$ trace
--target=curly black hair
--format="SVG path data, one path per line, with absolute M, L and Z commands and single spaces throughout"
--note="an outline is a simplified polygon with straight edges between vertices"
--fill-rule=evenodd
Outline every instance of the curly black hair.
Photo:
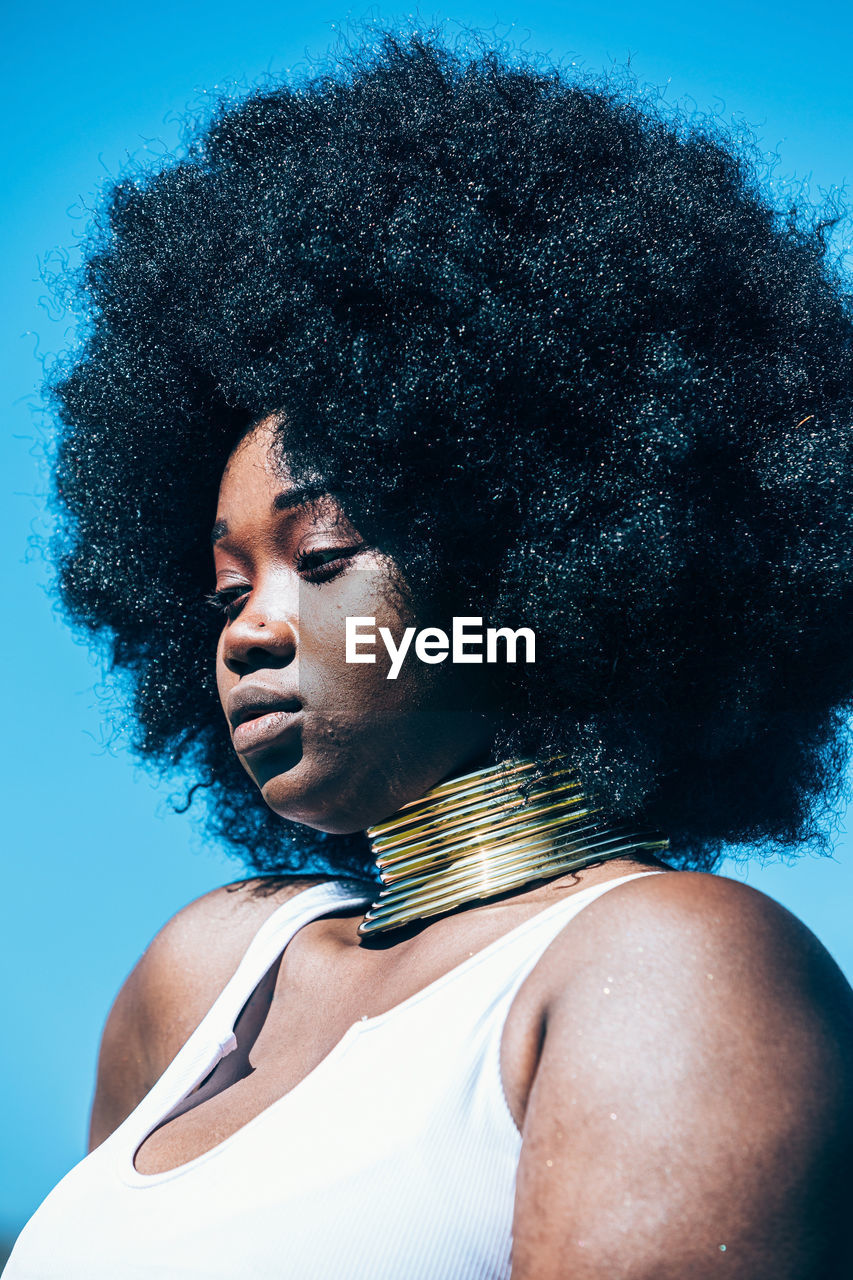
M 258 419 L 279 415 L 282 447 L 296 475 L 321 475 L 362 530 L 392 550 L 415 594 L 537 633 L 537 664 L 500 669 L 502 717 L 493 754 L 566 752 L 587 792 L 613 817 L 667 830 L 674 864 L 709 869 L 731 842 L 794 851 L 815 837 L 841 787 L 853 678 L 853 322 L 844 275 L 830 262 L 819 211 L 776 210 L 763 187 L 750 139 L 658 105 L 649 94 L 486 48 L 465 52 L 439 35 L 390 35 L 348 49 L 327 73 L 257 90 L 197 125 L 181 159 L 116 183 L 95 222 L 80 288 L 90 315 L 84 341 L 51 379 L 61 426 L 56 461 L 58 585 L 70 619 L 107 640 L 114 668 L 129 674 L 140 754 L 194 776 L 214 831 L 260 872 L 363 869 L 370 863 L 364 836 L 325 836 L 270 814 L 233 756 L 217 700 L 212 662 L 218 623 L 203 602 L 210 585 L 209 538 L 221 470 L 236 440 Z

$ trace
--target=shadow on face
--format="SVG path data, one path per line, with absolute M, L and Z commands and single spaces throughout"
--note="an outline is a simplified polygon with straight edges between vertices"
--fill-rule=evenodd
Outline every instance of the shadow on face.
M 267 803 L 278 815 L 337 835 L 357 831 L 379 821 L 444 778 L 487 761 L 494 728 L 489 716 L 472 709 L 463 678 L 450 663 L 428 664 L 411 655 L 391 679 L 392 658 L 385 644 L 360 644 L 359 653 L 375 656 L 374 662 L 347 662 L 346 618 L 373 618 L 376 637 L 383 626 L 397 644 L 408 626 L 423 627 L 430 621 L 417 617 L 395 562 L 377 547 L 367 545 L 331 494 L 298 488 L 276 452 L 276 421 L 266 418 L 238 443 L 223 473 L 213 537 L 217 600 L 224 621 L 216 655 L 217 683 L 235 751 Z

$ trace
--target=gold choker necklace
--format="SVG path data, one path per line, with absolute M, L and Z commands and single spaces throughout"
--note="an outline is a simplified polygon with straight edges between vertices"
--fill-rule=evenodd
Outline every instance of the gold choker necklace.
M 653 833 L 640 834 L 599 824 L 567 768 L 557 759 L 551 761 L 547 775 L 535 782 L 526 800 L 519 788 L 538 768 L 534 759 L 517 758 L 447 780 L 402 807 L 387 820 L 367 829 L 383 887 L 358 929 L 364 935 L 400 928 L 416 920 L 442 914 L 468 902 L 492 897 L 534 882 L 546 880 L 597 862 L 637 852 L 656 852 L 668 848 L 669 840 Z

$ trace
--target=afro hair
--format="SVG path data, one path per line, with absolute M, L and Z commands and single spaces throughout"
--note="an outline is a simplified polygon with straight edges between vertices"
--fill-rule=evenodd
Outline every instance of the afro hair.
M 612 818 L 666 830 L 674 865 L 711 869 L 727 844 L 760 844 L 791 853 L 813 838 L 842 783 L 853 672 L 853 320 L 843 275 L 830 264 L 818 215 L 775 210 L 760 181 L 750 141 L 660 106 L 649 95 L 485 48 L 466 53 L 435 34 L 386 35 L 349 49 L 326 74 L 258 89 L 197 125 L 181 158 L 115 183 L 95 220 L 79 285 L 89 319 L 80 347 L 54 373 L 58 588 L 70 619 L 108 642 L 111 663 L 129 679 L 139 754 L 193 777 L 212 830 L 262 873 L 365 870 L 370 860 L 365 836 L 325 836 L 269 813 L 233 754 L 217 702 L 213 658 L 219 624 L 204 602 L 211 583 L 209 539 L 220 475 L 234 443 L 255 421 L 275 413 L 290 467 L 320 477 L 362 527 L 391 550 L 416 595 L 537 633 L 537 664 L 502 669 L 494 756 L 566 752 L 584 788 Z

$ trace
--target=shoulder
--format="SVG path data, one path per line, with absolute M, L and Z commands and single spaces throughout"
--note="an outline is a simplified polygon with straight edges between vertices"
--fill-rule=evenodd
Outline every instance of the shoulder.
M 90 1132 L 90 1147 L 98 1144 L 133 1110 L 191 1034 L 234 973 L 253 938 L 264 923 L 285 901 L 321 880 L 317 878 L 299 878 L 263 893 L 263 881 L 256 877 L 227 884 L 205 894 L 181 909 L 159 930 L 123 984 L 107 1017 L 100 1049 Z
M 681 1037 L 704 1041 L 727 1032 L 737 1038 L 737 1054 L 741 1061 L 751 1046 L 764 1052 L 769 1037 L 784 1035 L 790 1063 L 798 1047 L 829 1053 L 833 1048 L 849 1062 L 853 1045 L 853 991 L 826 949 L 801 921 L 769 897 L 740 882 L 704 873 L 681 872 L 642 877 L 624 884 L 589 904 L 560 936 L 546 961 L 546 1007 L 594 1010 L 599 1017 L 602 1002 L 636 1034 L 678 1012 L 671 1029 Z
M 321 882 L 320 878 L 295 878 L 269 892 L 264 891 L 262 878 L 255 877 L 234 882 L 210 891 L 186 905 L 167 921 L 150 943 L 128 980 L 137 993 L 167 1004 L 178 995 L 183 1018 L 192 1017 L 200 1000 L 202 1015 L 233 974 L 253 938 L 265 921 L 285 902 L 306 888 Z
M 737 1242 L 747 1263 L 737 1276 L 824 1274 L 820 1267 L 786 1270 L 776 1249 L 813 1261 L 810 1239 L 838 1240 L 842 1216 L 837 1197 L 853 1180 L 853 992 L 828 953 L 804 925 L 777 903 L 741 883 L 710 875 L 683 872 L 638 878 L 602 895 L 581 912 L 544 955 L 539 979 L 544 1035 L 524 1123 L 525 1150 L 519 1184 L 522 1207 L 543 1194 L 553 1199 L 555 1250 L 569 1221 L 590 1244 L 594 1221 L 602 1227 L 597 1247 L 604 1248 L 609 1237 L 626 1241 L 617 1263 L 632 1275 L 662 1275 L 659 1248 L 644 1216 L 653 1201 L 656 1214 L 671 1215 L 668 1238 L 673 1249 L 692 1261 L 679 1274 L 705 1275 L 697 1249 L 710 1267 L 721 1242 Z M 543 1183 L 539 1164 L 556 1167 L 555 1132 L 573 1154 L 564 1179 Z M 527 1223 L 519 1222 L 521 1252 L 532 1261 L 537 1249 Z M 576 1208 L 587 1220 L 574 1222 Z
M 764 894 L 740 882 L 707 873 L 677 872 L 636 878 L 605 893 L 588 905 L 556 941 L 555 958 L 569 949 L 581 965 L 572 967 L 578 980 L 594 976 L 598 968 L 619 960 L 623 975 L 637 974 L 647 983 L 666 982 L 670 989 L 699 986 L 712 997 L 720 989 L 711 984 L 736 982 L 739 994 L 759 996 L 770 1006 L 780 997 L 806 996 L 809 1003 L 838 1013 L 842 1019 L 851 1012 L 853 992 L 823 945 L 796 916 Z M 559 999 L 562 986 L 552 986 L 552 997 Z

